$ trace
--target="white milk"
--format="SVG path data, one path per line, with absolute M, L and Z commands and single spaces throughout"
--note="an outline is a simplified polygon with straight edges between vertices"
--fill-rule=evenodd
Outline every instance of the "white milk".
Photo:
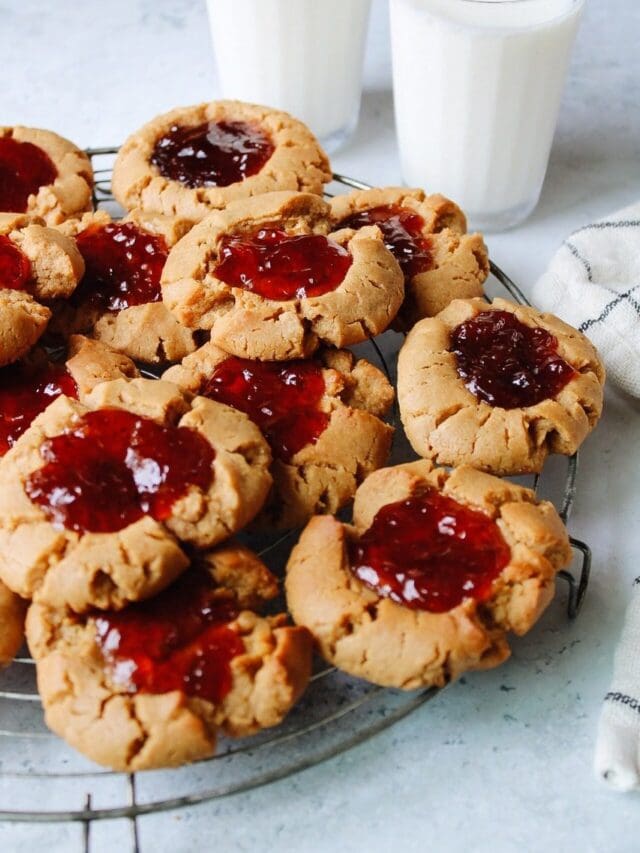
M 536 206 L 544 177 L 572 46 L 584 0 L 390 0 L 395 109 L 403 176 L 406 183 L 450 196 L 462 206 L 474 226 L 490 230 L 508 227 L 525 218 Z
M 361 95 L 363 60 L 370 0 L 208 0 L 209 18 L 223 96 L 267 105 L 288 111 L 306 123 L 328 148 L 334 148 L 348 137 L 357 123 Z

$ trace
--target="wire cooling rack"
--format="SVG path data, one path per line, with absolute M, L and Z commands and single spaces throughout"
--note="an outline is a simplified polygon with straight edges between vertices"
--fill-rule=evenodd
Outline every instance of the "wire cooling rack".
M 0 675 L 0 821 L 25 822 L 77 822 L 83 825 L 81 848 L 88 853 L 91 848 L 91 827 L 94 821 L 124 818 L 130 822 L 132 851 L 139 853 L 138 820 L 149 813 L 183 808 L 249 790 L 290 775 L 339 754 L 364 741 L 434 698 L 440 691 L 435 688 L 407 692 L 377 687 L 346 675 L 319 661 L 304 698 L 279 727 L 244 740 L 222 740 L 216 756 L 179 769 L 126 774 L 101 769 L 84 759 L 47 731 L 36 689 L 33 660 L 25 653 Z M 576 494 L 577 457 L 551 459 L 540 476 L 518 479 L 546 498 L 553 500 L 563 520 L 567 522 Z M 570 620 L 578 614 L 588 583 L 591 560 L 590 548 L 573 537 L 574 560 L 571 570 L 559 573 L 568 586 L 567 611 Z M 391 331 L 354 349 L 380 366 L 395 384 L 396 355 L 403 338 Z M 96 176 L 94 199 L 96 205 L 119 215 L 109 187 L 115 148 L 90 149 Z M 252 537 L 249 543 L 264 556 L 272 570 L 281 572 L 296 535 L 291 533 L 280 537 Z M 499 267 L 492 263 L 487 296 L 506 295 L 519 303 L 528 303 L 523 293 Z M 392 419 L 397 429 L 392 458 L 394 464 L 414 457 L 403 435 L 396 408 Z M 327 195 L 369 187 L 360 181 L 336 174 Z

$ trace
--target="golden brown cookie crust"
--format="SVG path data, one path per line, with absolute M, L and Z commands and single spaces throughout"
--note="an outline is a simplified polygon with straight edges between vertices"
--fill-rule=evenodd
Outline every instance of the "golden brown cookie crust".
M 44 332 L 51 315 L 50 310 L 36 301 L 27 293 L 20 291 L 0 288 L 0 367 L 7 365 L 23 357 L 37 342 Z
M 330 200 L 332 217 L 335 227 L 348 216 L 380 206 L 394 205 L 411 210 L 424 219 L 422 234 L 429 240 L 433 261 L 433 268 L 412 277 L 405 284 L 405 298 L 393 325 L 400 331 L 408 330 L 422 318 L 433 316 L 441 311 L 455 298 L 479 297 L 483 295 L 483 285 L 489 273 L 488 253 L 481 234 L 477 233 L 467 234 L 465 214 L 455 203 L 439 194 L 427 195 L 421 190 L 393 187 L 354 191 L 347 195 L 339 195 Z
M 44 332 L 51 316 L 50 308 L 40 303 L 54 299 L 66 299 L 74 290 L 84 272 L 84 263 L 73 241 L 52 228 L 44 227 L 43 220 L 22 214 L 0 213 L 0 235 L 8 237 L 29 260 L 31 273 L 24 289 L 18 290 L 0 288 L 0 367 L 23 357 L 35 344 Z
M 538 472 L 550 453 L 573 454 L 596 424 L 602 411 L 603 400 L 604 368 L 594 347 L 583 334 L 552 315 L 496 298 L 490 305 L 481 299 L 456 300 L 436 317 L 423 320 L 410 332 L 399 354 L 398 367 L 398 396 L 402 421 L 411 445 L 418 454 L 442 465 L 470 464 L 497 475 Z M 558 339 L 558 354 L 578 372 L 556 396 L 526 408 L 504 409 L 479 400 L 467 389 L 457 372 L 455 356 L 449 350 L 451 332 L 460 324 L 483 312 L 492 310 L 510 311 L 525 325 L 544 328 Z
M 99 341 L 93 340 L 80 335 L 72 335 L 69 340 L 66 367 L 78 387 L 78 396 L 81 402 L 99 384 L 121 378 L 130 379 L 139 377 L 139 371 L 131 359 Z
M 90 607 L 118 609 L 133 601 L 149 597 L 168 585 L 189 563 L 180 543 L 206 548 L 224 540 L 251 521 L 262 506 L 271 485 L 269 448 L 258 430 L 242 413 L 201 397 L 190 400 L 172 383 L 142 379 L 118 379 L 99 384 L 85 398 L 84 404 L 61 395 L 32 424 L 0 462 L 0 577 L 14 592 L 56 607 L 67 606 L 79 613 Z M 91 409 L 117 407 L 163 423 L 191 427 L 209 439 L 215 450 L 212 484 L 207 491 L 192 487 L 174 503 L 170 517 L 161 523 L 147 516 L 115 533 L 81 533 L 52 526 L 40 507 L 30 501 L 22 485 L 28 476 L 43 465 L 39 450 L 45 439 L 58 435 Z
M 4 584 L 0 580 L 0 667 L 9 665 L 20 648 L 24 638 L 24 623 L 28 602 L 14 593 Z
M 568 535 L 552 504 L 537 500 L 532 491 L 464 466 L 450 472 L 433 467 L 426 459 L 374 472 L 356 492 L 353 526 L 345 525 L 331 517 L 315 517 L 308 523 L 288 562 L 286 584 L 287 600 L 294 622 L 309 627 L 324 658 L 344 671 L 380 685 L 410 689 L 426 686 L 442 686 L 467 670 L 495 667 L 509 656 L 507 632 L 522 634 L 530 629 L 553 596 L 555 574 L 572 559 Z M 349 570 L 347 541 L 366 531 L 380 507 L 409 497 L 432 486 L 463 505 L 484 512 L 495 521 L 511 551 L 510 561 L 493 583 L 492 597 L 480 604 L 469 598 L 445 614 L 407 608 L 363 585 Z
M 332 177 L 328 158 L 313 135 L 306 126 L 286 113 L 265 107 L 234 101 L 225 100 L 175 109 L 150 121 L 131 136 L 121 148 L 113 170 L 112 188 L 115 196 L 125 209 L 139 208 L 169 215 L 179 214 L 197 222 L 213 210 L 224 208 L 232 201 L 278 190 L 294 190 L 321 194 L 324 186 Z M 150 160 L 156 141 L 174 125 L 196 126 L 208 121 L 241 121 L 257 125 L 267 133 L 274 146 L 274 153 L 258 173 L 226 187 L 208 187 L 192 188 L 162 176 Z
M 182 765 L 214 754 L 218 730 L 240 737 L 280 723 L 306 687 L 311 671 L 312 638 L 306 629 L 287 626 L 284 615 L 264 618 L 252 612 L 277 593 L 277 584 L 264 565 L 248 550 L 232 544 L 204 556 L 209 570 L 224 594 L 233 596 L 243 610 L 229 627 L 241 636 L 246 650 L 231 660 L 232 688 L 219 705 L 175 691 L 164 694 L 129 693 L 111 681 L 95 638 L 95 626 L 90 617 L 82 617 L 34 603 L 28 613 L 27 628 L 29 646 L 37 664 L 38 685 L 49 727 L 90 759 L 119 771 Z
M 0 213 L 0 234 L 8 237 L 28 258 L 31 266 L 31 277 L 27 285 L 27 291 L 36 299 L 40 301 L 68 298 L 74 291 L 84 272 L 84 262 L 73 240 L 56 229 L 44 226 L 42 218 L 22 214 Z
M 106 311 L 87 303 L 76 306 L 69 303 L 56 303 L 53 308 L 54 314 L 49 330 L 66 338 L 71 332 L 88 335 L 139 362 L 146 364 L 161 364 L 180 360 L 195 350 L 194 332 L 181 325 L 161 301 L 129 307 L 117 312 Z M 177 216 L 164 216 L 136 210 L 129 213 L 122 221 L 131 222 L 143 231 L 163 237 L 169 249 L 191 228 L 191 223 Z M 91 225 L 104 227 L 113 221 L 106 211 L 101 210 L 67 222 L 61 228 L 65 234 L 75 237 Z
M 308 357 L 323 343 L 339 347 L 358 343 L 385 330 L 394 318 L 404 295 L 403 276 L 396 261 L 384 245 L 378 228 L 364 228 L 356 232 L 344 230 L 337 241 L 352 253 L 353 261 L 342 283 L 334 290 L 318 297 L 277 301 L 265 298 L 240 287 L 232 287 L 215 277 L 220 241 L 225 234 L 253 233 L 263 226 L 279 227 L 291 234 L 330 234 L 329 207 L 318 195 L 283 192 L 260 196 L 230 205 L 225 211 L 213 214 L 194 227 L 171 251 L 162 275 L 163 301 L 182 324 L 190 328 L 210 329 L 212 342 L 235 356 L 265 360 L 282 360 Z
M 55 226 L 69 218 L 92 209 L 93 170 L 88 155 L 68 140 L 48 130 L 16 126 L 0 126 L 0 137 L 11 137 L 20 142 L 28 142 L 41 148 L 51 159 L 57 170 L 58 174 L 53 184 L 41 187 L 37 194 L 29 196 L 27 213 L 42 217 L 47 225 Z
M 356 359 L 350 351 L 321 348 L 315 356 L 322 368 L 326 391 L 318 407 L 330 416 L 329 423 L 315 444 L 308 445 L 293 456 L 289 462 L 274 457 L 271 468 L 273 486 L 265 507 L 256 520 L 256 526 L 281 529 L 301 526 L 315 513 L 336 513 L 352 499 L 358 485 L 373 471 L 386 463 L 394 430 L 379 419 L 388 413 L 394 398 L 393 388 L 381 371 L 363 359 Z M 184 360 L 182 365 L 171 367 L 162 377 L 193 393 L 200 393 L 217 366 L 229 357 L 227 353 L 209 342 Z

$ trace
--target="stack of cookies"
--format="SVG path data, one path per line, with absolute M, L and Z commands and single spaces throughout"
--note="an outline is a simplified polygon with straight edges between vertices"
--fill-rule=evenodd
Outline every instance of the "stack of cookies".
M 376 683 L 409 689 L 445 683 L 467 669 L 494 666 L 508 656 L 507 634 L 528 631 L 553 595 L 555 574 L 571 560 L 568 535 L 553 506 L 501 476 L 539 471 L 548 453 L 573 454 L 601 415 L 604 374 L 598 355 L 583 335 L 547 314 L 482 295 L 490 264 L 481 234 L 468 234 L 463 211 L 443 196 L 399 188 L 363 190 L 325 201 L 323 190 L 332 177 L 328 159 L 306 126 L 285 113 L 239 102 L 222 101 L 173 111 L 148 123 L 123 144 L 113 170 L 113 193 L 125 212 L 121 219 L 93 209 L 91 164 L 79 149 L 49 131 L 0 128 L 0 515 L 0 662 L 10 663 L 26 632 L 48 725 L 89 758 L 122 771 L 176 765 L 212 755 L 219 732 L 240 737 L 280 722 L 302 693 L 311 675 L 313 649 L 338 668 Z M 398 360 L 398 398 L 403 425 L 419 460 L 386 469 L 394 429 L 386 422 L 395 392 L 384 373 L 348 348 L 391 329 L 408 333 Z M 288 562 L 285 589 L 289 614 L 262 615 L 279 593 L 279 582 L 259 558 L 233 537 L 244 532 L 303 528 Z M 354 501 L 351 525 L 335 516 Z

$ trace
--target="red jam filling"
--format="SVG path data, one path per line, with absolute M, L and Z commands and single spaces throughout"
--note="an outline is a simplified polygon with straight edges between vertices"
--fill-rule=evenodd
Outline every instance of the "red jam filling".
M 215 269 L 215 274 L 218 279 L 230 285 L 245 288 L 263 297 L 275 300 L 285 300 L 318 296 L 334 290 L 341 284 L 352 262 L 352 258 L 348 251 L 323 235 L 290 235 L 279 229 L 263 229 L 252 235 L 235 235 L 223 237 L 220 244 L 220 259 Z
M 90 303 L 103 310 L 114 312 L 133 306 L 161 301 L 160 276 L 168 254 L 166 242 L 162 236 L 149 234 L 132 223 L 111 223 L 106 225 L 91 225 L 77 236 L 77 244 L 85 262 L 86 270 L 83 278 L 73 297 L 74 304 Z
M 479 511 L 470 509 L 430 488 L 423 494 L 384 506 L 377 513 L 370 527 L 359 539 L 350 544 L 350 569 L 362 582 L 382 595 L 408 607 L 433 612 L 445 612 L 455 607 L 468 597 L 482 603 L 491 593 L 492 583 L 509 561 L 511 552 L 494 521 Z
M 243 180 L 259 172 L 274 152 L 274 146 L 268 135 L 256 125 L 240 121 L 206 122 L 196 126 L 185 126 L 175 125 L 156 142 L 150 159 L 151 163 L 157 167 L 161 175 L 192 188 L 203 187 L 225 187 Z
M 23 213 L 27 211 L 29 196 L 38 192 L 40 187 L 53 184 L 58 175 L 57 169 L 47 154 L 40 148 L 32 143 L 19 141 L 11 137 L 0 137 L 0 211 Z
M 288 461 L 300 450 L 310 444 L 315 444 L 329 423 L 329 415 L 318 408 L 325 391 L 325 384 L 321 367 L 312 361 L 260 362 L 230 357 L 218 364 L 201 392 L 205 396 L 234 407 L 248 415 L 264 434 L 277 458 Z
M 407 281 L 420 273 L 430 270 L 433 266 L 432 243 L 422 232 L 425 224 L 424 219 L 412 210 L 391 204 L 376 207 L 355 213 L 341 221 L 337 227 L 358 229 L 370 225 L 377 225 L 383 235 L 385 245 L 397 260 Z
M 46 365 L 35 371 L 28 370 L 19 364 L 0 368 L 0 455 L 4 455 L 27 429 L 35 417 L 43 411 L 54 400 L 62 394 L 76 399 L 78 390 L 74 380 L 63 365 Z
M 19 290 L 24 288 L 30 277 L 31 273 L 31 265 L 28 257 L 5 235 L 0 235 L 0 287 L 3 288 Z
M 156 694 L 179 690 L 187 695 L 218 703 L 226 696 L 232 686 L 231 659 L 244 652 L 244 644 L 239 635 L 228 627 L 228 623 L 237 617 L 238 609 L 233 601 L 215 594 L 214 585 L 206 571 L 192 567 L 170 587 L 152 599 L 131 605 L 123 611 L 102 613 L 93 617 L 96 629 L 96 641 L 103 654 L 113 681 L 131 693 L 142 692 Z
M 192 486 L 207 490 L 212 480 L 213 448 L 201 434 L 191 428 L 160 425 L 149 419 L 118 409 L 105 409 L 87 413 L 65 432 L 45 441 L 40 450 L 45 465 L 31 474 L 25 484 L 25 490 L 32 501 L 40 506 L 54 526 L 84 532 L 115 532 L 136 521 L 147 514 L 160 521 L 169 517 L 174 503 Z
M 456 357 L 458 374 L 465 380 L 466 386 L 476 398 L 493 406 L 509 409 L 534 405 L 542 400 L 555 397 L 577 372 L 557 354 L 558 340 L 543 328 L 532 328 L 520 322 L 511 312 L 498 310 L 484 312 L 454 328 L 451 337 L 451 349 Z

